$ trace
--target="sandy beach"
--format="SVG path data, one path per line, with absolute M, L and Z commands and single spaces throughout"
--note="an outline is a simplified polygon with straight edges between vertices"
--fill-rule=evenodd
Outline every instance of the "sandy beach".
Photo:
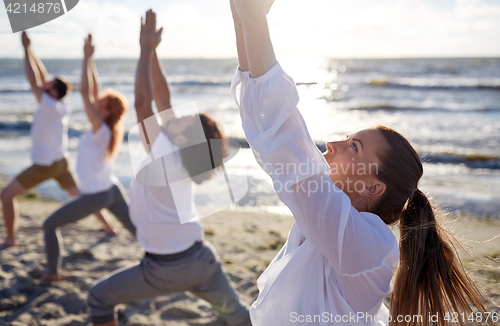
M 42 282 L 41 277 L 46 264 L 41 226 L 47 216 L 62 204 L 58 202 L 38 200 L 35 192 L 30 192 L 20 198 L 21 216 L 18 235 L 22 246 L 5 250 L 0 252 L 1 269 L 0 274 L 0 325 L 51 325 L 89 325 L 88 310 L 86 303 L 87 291 L 98 278 L 118 268 L 138 261 L 145 254 L 139 244 L 124 230 L 114 237 L 106 236 L 95 217 L 89 217 L 77 223 L 62 228 L 65 249 L 62 273 L 65 277 L 64 281 L 48 284 Z M 232 284 L 245 302 L 250 304 L 257 296 L 256 280 L 283 245 L 293 221 L 292 216 L 267 213 L 257 209 L 253 212 L 230 209 L 203 219 L 206 238 L 216 247 Z M 171 326 L 204 325 L 216 326 L 224 325 L 209 304 L 189 293 L 176 293 L 118 306 L 120 325 L 167 325 Z M 498 267 L 500 252 L 500 220 L 477 219 L 463 214 L 454 222 L 450 222 L 450 226 L 464 243 L 473 247 L 472 255 L 479 260 L 474 261 L 464 256 L 465 265 L 489 296 L 496 301 L 500 301 L 500 271 Z M 494 257 L 489 263 L 490 267 L 481 265 L 487 255 Z M 6 237 L 2 217 L 0 228 L 0 239 Z M 0 180 L 0 189 L 6 185 L 7 181 L 3 176 Z M 500 309 L 491 304 L 489 308 L 494 312 Z

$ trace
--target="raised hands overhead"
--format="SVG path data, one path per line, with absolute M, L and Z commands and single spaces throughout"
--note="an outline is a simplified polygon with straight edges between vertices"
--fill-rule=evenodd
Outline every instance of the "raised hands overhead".
M 250 19 L 264 15 L 265 16 L 269 11 L 275 0 L 230 0 L 232 8 L 235 9 L 237 14 L 240 19 Z M 234 16 L 234 10 L 233 13 Z
M 24 31 L 23 30 L 22 37 L 22 45 L 26 48 L 30 46 L 31 45 L 31 41 L 28 36 L 26 32 Z
M 84 56 L 87 57 L 91 57 L 93 54 L 95 50 L 95 47 L 92 42 L 92 36 L 93 35 L 89 34 L 84 43 Z
M 82 64 L 82 74 L 80 87 L 80 91 L 84 104 L 85 110 L 90 121 L 94 132 L 98 130 L 103 122 L 104 116 L 104 112 L 100 112 L 97 108 L 99 97 L 99 85 L 97 81 L 98 77 L 96 68 L 92 58 L 95 48 L 94 44 L 92 42 L 92 36 L 90 33 L 84 41 L 84 48 L 83 46 L 84 58 Z
M 39 103 L 41 100 L 42 95 L 46 90 L 50 95 L 58 96 L 53 94 L 53 92 L 49 92 L 51 87 L 48 82 L 48 74 L 46 69 L 41 60 L 34 55 L 31 45 L 31 41 L 26 32 L 24 31 L 21 36 L 22 45 L 23 45 L 25 54 L 25 58 L 24 63 L 26 76 L 31 86 L 32 90 L 36 97 Z
M 261 76 L 271 69 L 277 62 L 271 41 L 266 16 L 275 0 L 230 0 L 231 7 L 235 24 L 235 29 L 237 41 L 238 55 L 241 70 L 249 70 L 251 77 L 256 78 Z
M 141 16 L 140 44 L 141 48 L 141 52 L 136 71 L 135 90 L 135 105 L 138 122 L 142 122 L 154 115 L 152 108 L 153 93 L 153 89 L 151 85 L 151 66 L 152 54 L 161 40 L 162 28 L 156 30 L 156 14 L 151 10 L 146 12 L 145 22 Z M 160 131 L 160 127 L 156 124 L 156 128 L 151 124 L 148 129 L 147 140 L 144 136 L 142 140 L 145 147 L 148 152 L 150 147 L 154 142 Z M 149 121 L 155 121 L 154 119 Z
M 161 35 L 164 28 L 160 28 L 158 31 L 156 28 L 156 14 L 152 10 L 146 11 L 146 17 L 144 22 L 141 16 L 141 24 L 140 39 L 141 51 L 151 52 L 157 47 L 161 40 Z

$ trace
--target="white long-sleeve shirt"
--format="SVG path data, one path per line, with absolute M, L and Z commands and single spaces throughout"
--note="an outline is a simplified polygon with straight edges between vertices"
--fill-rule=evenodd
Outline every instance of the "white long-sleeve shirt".
M 398 265 L 399 251 L 396 239 L 387 225 L 376 215 L 366 212 L 359 212 L 352 206 L 349 197 L 334 185 L 329 176 L 330 168 L 310 137 L 304 121 L 297 107 L 298 95 L 293 79 L 285 73 L 278 63 L 269 71 L 259 78 L 251 78 L 247 72 L 236 71 L 231 88 L 234 99 L 239 107 L 246 136 L 258 162 L 271 177 L 275 188 L 281 200 L 290 208 L 295 220 L 285 245 L 258 280 L 259 295 L 249 311 L 254 326 L 301 325 L 387 325 L 388 311 L 382 301 L 389 292 L 393 269 Z

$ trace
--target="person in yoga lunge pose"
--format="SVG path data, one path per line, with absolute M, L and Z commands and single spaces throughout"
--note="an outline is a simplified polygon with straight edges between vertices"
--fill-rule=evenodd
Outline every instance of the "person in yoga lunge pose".
M 135 104 L 138 122 L 146 129 L 142 138 L 146 151 L 157 158 L 151 165 L 158 164 L 158 171 L 148 170 L 166 184 L 162 186 L 148 186 L 133 180 L 130 191 L 130 212 L 132 220 L 137 228 L 137 236 L 146 253 L 141 262 L 122 268 L 100 279 L 89 291 L 88 300 L 92 322 L 96 325 L 106 326 L 117 325 L 114 308 L 118 303 L 129 303 L 146 298 L 174 292 L 189 291 L 212 304 L 226 322 L 233 326 L 251 326 L 247 307 L 241 303 L 222 269 L 221 263 L 212 245 L 204 239 L 203 229 L 194 206 L 193 183 L 200 183 L 210 178 L 213 173 L 204 169 L 202 161 L 208 158 L 216 168 L 221 165 L 226 151 L 225 146 L 211 146 L 211 155 L 207 152 L 205 157 L 199 153 L 203 146 L 207 146 L 207 140 L 220 140 L 224 138 L 216 122 L 205 114 L 176 117 L 171 109 L 169 85 L 155 51 L 161 39 L 162 29 L 156 31 L 156 15 L 151 10 L 146 13 L 145 25 L 141 23 L 140 43 L 141 53 L 137 68 L 135 88 L 136 100 Z M 162 122 L 160 126 L 152 110 L 153 97 L 156 103 Z M 193 139 L 198 125 L 205 143 L 199 143 Z M 190 222 L 181 224 L 180 215 L 187 216 Z M 167 170 L 167 177 L 162 173 Z
M 80 188 L 81 195 L 70 201 L 46 219 L 43 225 L 48 265 L 48 273 L 45 278 L 48 281 L 54 281 L 61 280 L 63 276 L 59 273 L 61 266 L 62 239 L 58 228 L 63 225 L 76 222 L 92 213 L 105 208 L 115 215 L 122 224 L 135 237 L 135 227 L 131 222 L 127 203 L 128 199 L 123 187 L 118 180 L 112 173 L 112 166 L 122 144 L 124 136 L 123 123 L 123 116 L 129 107 L 127 101 L 121 93 L 111 89 L 99 93 L 98 74 L 92 56 L 94 52 L 91 34 L 85 41 L 80 91 L 82 96 L 86 113 L 91 124 L 91 129 L 81 135 L 78 150 L 77 172 L 81 183 Z

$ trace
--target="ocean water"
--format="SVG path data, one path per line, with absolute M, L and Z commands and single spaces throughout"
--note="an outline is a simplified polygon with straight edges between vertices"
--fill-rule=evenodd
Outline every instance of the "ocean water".
M 407 137 L 420 153 L 426 171 L 419 187 L 433 196 L 438 204 L 448 210 L 465 210 L 479 216 L 489 215 L 495 217 L 500 216 L 500 58 L 406 59 L 321 59 L 306 57 L 289 57 L 281 60 L 282 67 L 295 79 L 301 97 L 299 107 L 308 125 L 312 137 L 320 147 L 328 140 L 339 139 L 356 130 L 373 125 L 385 125 L 397 130 Z M 235 59 L 170 59 L 162 60 L 171 82 L 173 105 L 195 101 L 199 112 L 208 112 L 220 121 L 227 136 L 244 139 L 238 112 L 229 92 L 229 85 L 237 63 Z M 0 59 L 0 173 L 13 176 L 29 165 L 31 114 L 36 107 L 36 101 L 24 76 L 22 60 Z M 255 163 L 249 150 L 244 148 L 235 163 L 242 170 L 233 170 L 249 176 L 250 192 L 238 204 L 243 207 L 255 207 L 272 210 L 280 205 L 268 179 Z M 110 87 L 124 93 L 130 103 L 134 103 L 133 88 L 136 59 L 96 60 L 103 89 Z M 78 136 L 89 127 L 79 92 L 74 91 L 68 99 L 73 110 L 70 121 L 70 152 L 75 164 Z M 67 77 L 78 88 L 81 60 L 62 60 L 52 59 L 43 61 L 50 73 Z M 125 185 L 133 176 L 126 144 L 118 157 L 115 172 Z M 58 197 L 63 196 L 53 181 L 37 187 L 41 196 Z M 132 108 L 126 115 L 125 123 L 127 131 L 135 125 L 135 114 Z

